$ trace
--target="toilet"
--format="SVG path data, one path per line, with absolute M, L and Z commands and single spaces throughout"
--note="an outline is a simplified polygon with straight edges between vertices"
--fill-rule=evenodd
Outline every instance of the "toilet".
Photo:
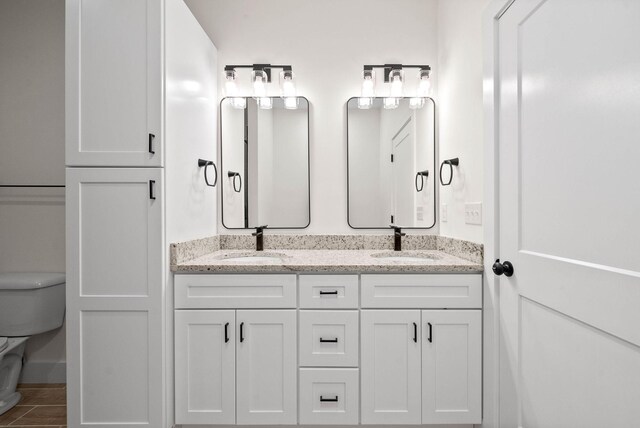
M 23 355 L 27 340 L 30 336 L 52 330 L 62 326 L 65 312 L 65 273 L 0 273 L 0 415 L 8 411 L 20 401 L 21 395 L 15 390 L 22 367 Z

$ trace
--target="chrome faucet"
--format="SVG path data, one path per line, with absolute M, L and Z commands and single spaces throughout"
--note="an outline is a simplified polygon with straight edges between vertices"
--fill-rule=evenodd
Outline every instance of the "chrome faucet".
M 401 240 L 403 236 L 406 236 L 406 233 L 402 233 L 401 231 L 401 227 L 392 224 L 392 225 L 389 226 L 393 229 L 394 233 L 394 251 L 401 251 L 402 249 L 402 245 Z
M 265 226 L 259 226 L 255 228 L 256 230 L 257 231 L 251 234 L 256 237 L 256 251 L 263 251 L 264 245 L 263 237 L 264 235 L 264 231 L 267 227 L 267 225 L 263 225 Z

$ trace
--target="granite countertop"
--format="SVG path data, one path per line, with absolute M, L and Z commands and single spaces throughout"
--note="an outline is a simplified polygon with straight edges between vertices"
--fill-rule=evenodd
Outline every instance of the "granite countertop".
M 398 252 L 376 249 L 338 250 L 334 249 L 304 250 L 297 249 L 267 250 L 260 252 L 243 249 L 226 249 L 214 251 L 190 260 L 179 261 L 172 265 L 171 270 L 177 273 L 263 273 L 286 272 L 325 272 L 348 273 L 479 273 L 483 271 L 482 264 L 451 255 L 438 250 L 414 250 Z M 407 260 L 388 259 L 395 256 L 411 257 Z M 243 261 L 232 261 L 227 259 L 245 256 Z M 273 257 L 273 260 L 261 259 L 251 260 L 256 257 Z

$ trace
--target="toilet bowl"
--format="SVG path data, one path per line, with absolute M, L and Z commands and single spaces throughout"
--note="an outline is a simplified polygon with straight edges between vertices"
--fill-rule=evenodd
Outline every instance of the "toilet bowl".
M 25 346 L 29 336 L 59 328 L 63 324 L 65 308 L 65 275 L 61 273 L 0 273 L 0 415 L 6 412 L 19 402 L 21 395 L 16 390 L 18 379 L 21 371 Z

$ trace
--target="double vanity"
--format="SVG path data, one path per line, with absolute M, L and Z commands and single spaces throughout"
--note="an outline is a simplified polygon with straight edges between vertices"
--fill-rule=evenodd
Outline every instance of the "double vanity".
M 265 235 L 272 239 L 261 252 L 250 250 L 250 235 L 237 235 L 172 246 L 172 270 L 174 274 L 175 336 L 175 415 L 177 424 L 302 425 L 413 424 L 472 424 L 481 422 L 482 264 L 480 246 L 435 236 L 410 236 L 406 251 L 392 251 L 390 236 L 360 236 L 349 242 L 346 237 L 320 238 L 305 244 L 292 237 Z

